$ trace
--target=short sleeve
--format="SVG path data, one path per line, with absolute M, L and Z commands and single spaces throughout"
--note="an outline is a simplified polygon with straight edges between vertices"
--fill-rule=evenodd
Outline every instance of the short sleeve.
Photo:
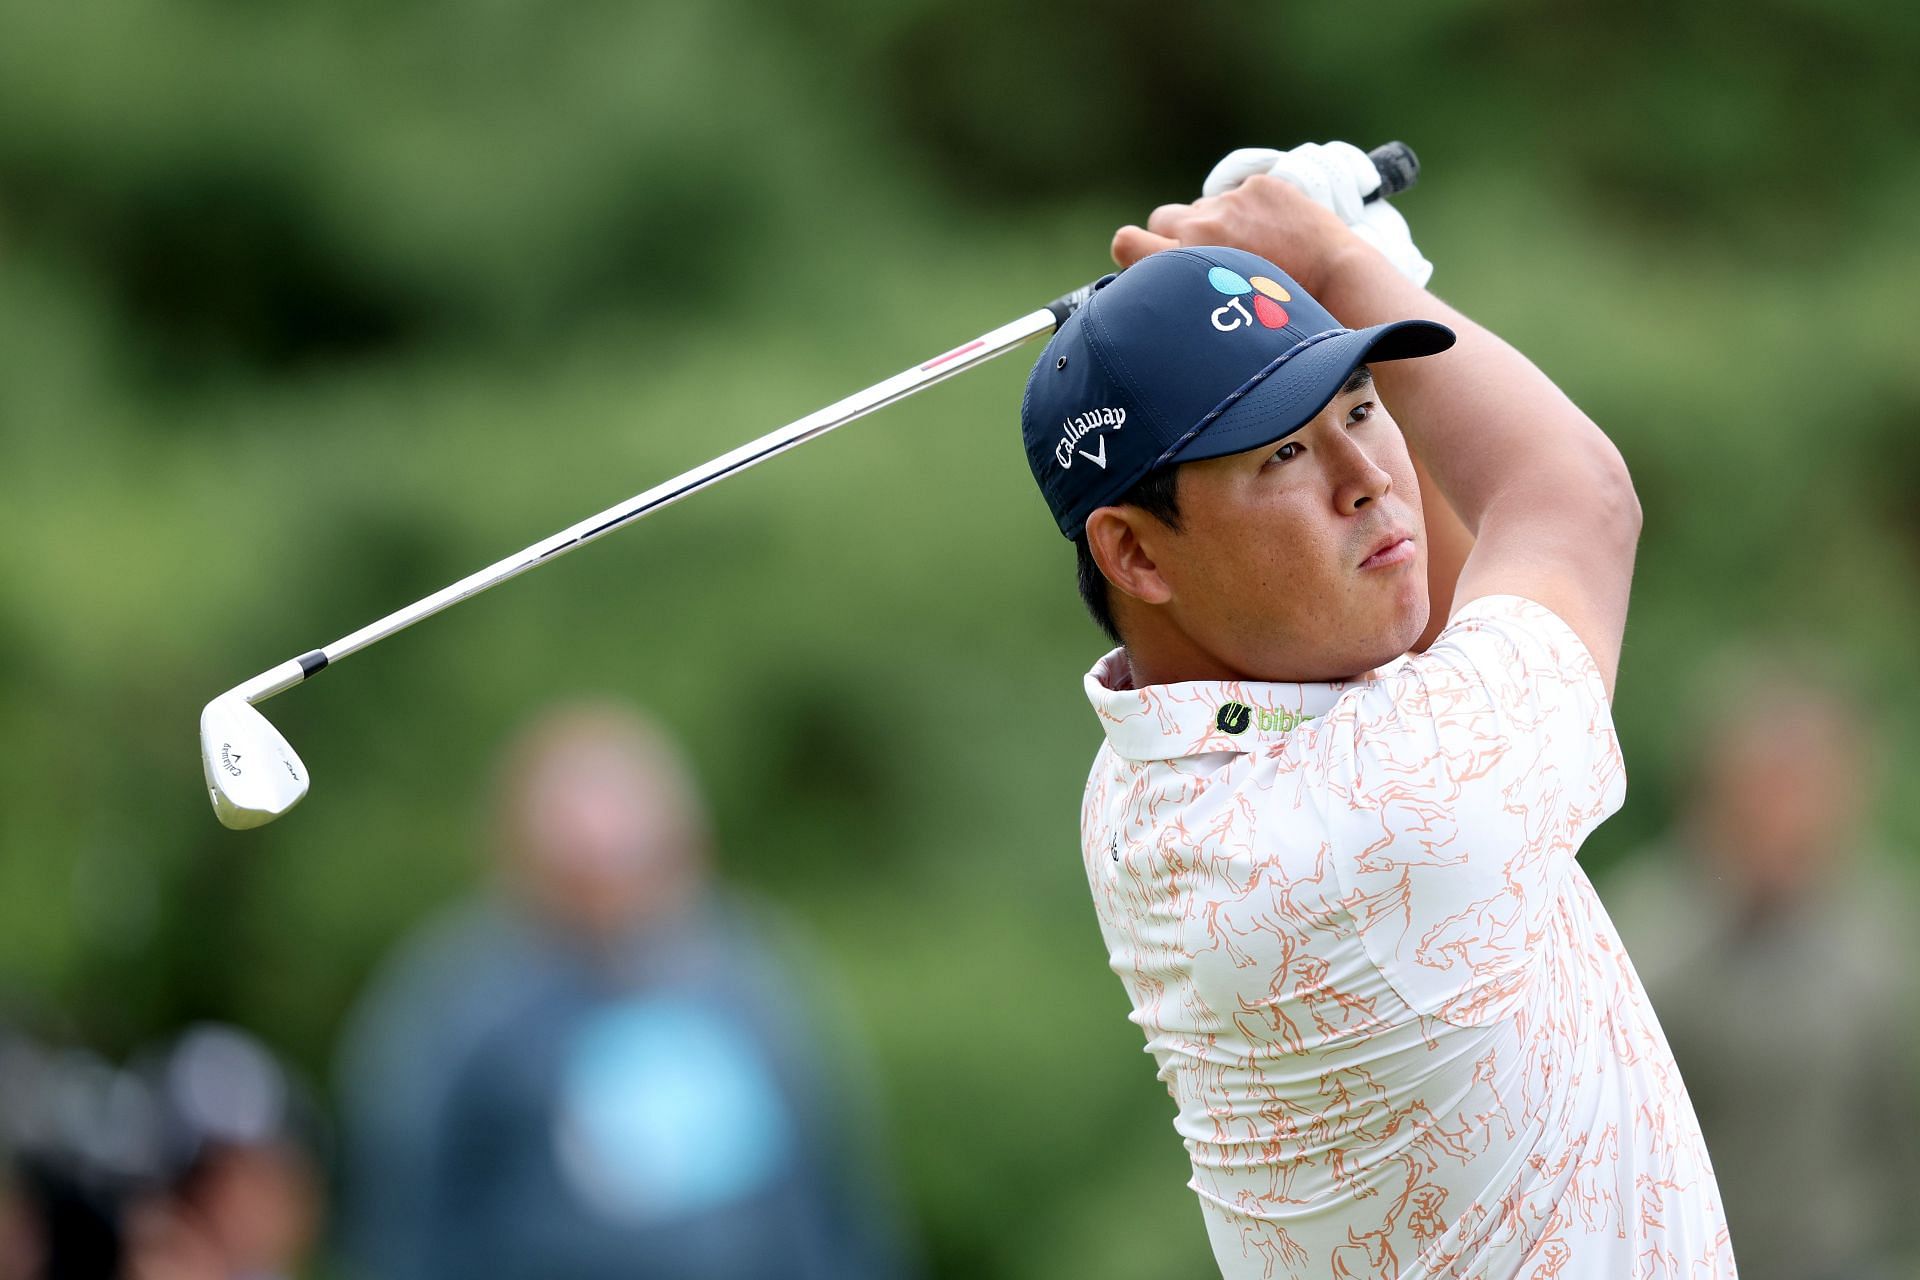
M 1582 841 L 1625 800 L 1625 774 L 1604 685 L 1589 651 L 1564 621 L 1542 605 L 1514 596 L 1488 596 L 1464 605 L 1431 647 L 1341 698 L 1320 727 L 1327 776 L 1323 802 L 1346 907 L 1371 960 L 1412 1008 L 1462 1026 L 1484 1023 L 1509 1014 L 1542 964 L 1553 920 Z

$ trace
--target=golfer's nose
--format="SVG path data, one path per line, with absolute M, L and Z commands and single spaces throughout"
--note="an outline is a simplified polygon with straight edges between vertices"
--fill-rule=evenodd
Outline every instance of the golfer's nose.
M 1335 448 L 1336 457 L 1334 499 L 1336 508 L 1343 516 L 1356 514 L 1388 493 L 1392 487 L 1392 476 L 1348 438 Z

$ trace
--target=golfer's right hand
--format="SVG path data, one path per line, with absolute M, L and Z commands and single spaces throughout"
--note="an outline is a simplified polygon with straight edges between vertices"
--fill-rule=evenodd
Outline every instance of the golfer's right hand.
M 1241 249 L 1271 260 L 1327 306 L 1329 285 L 1369 258 L 1383 271 L 1393 269 L 1354 235 L 1332 210 L 1318 203 L 1295 186 L 1272 175 L 1255 175 L 1223 195 L 1205 196 L 1191 204 L 1164 204 L 1152 212 L 1145 227 L 1125 226 L 1116 233 L 1112 246 L 1113 259 L 1123 268 L 1152 253 L 1181 246 L 1218 245 Z
M 1306 143 L 1287 151 L 1247 147 L 1231 152 L 1216 165 L 1203 184 L 1203 196 L 1224 195 L 1254 175 L 1265 174 L 1285 180 L 1334 213 L 1360 238 L 1375 248 L 1415 285 L 1426 286 L 1434 268 L 1413 242 L 1406 219 L 1384 199 L 1367 200 L 1380 186 L 1380 176 L 1367 154 L 1350 143 L 1336 141 L 1323 144 Z

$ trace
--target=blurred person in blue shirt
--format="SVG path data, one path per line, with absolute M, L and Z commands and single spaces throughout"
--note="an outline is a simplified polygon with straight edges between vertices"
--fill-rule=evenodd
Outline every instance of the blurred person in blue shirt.
M 1871 1280 L 1918 1275 L 1911 1200 L 1920 1189 L 1920 1059 L 1916 1052 L 1914 931 L 1920 912 L 1870 832 L 1877 751 L 1869 719 L 1851 699 L 1812 673 L 1832 667 L 1826 658 L 1769 656 L 1723 663 L 1718 699 L 1688 736 L 1698 744 L 1678 824 L 1610 881 L 1605 897 L 1667 1033 L 1709 1144 L 1746 1280 Z
M 754 1278 L 863 1280 L 906 1273 L 894 1195 L 875 1155 L 873 1108 L 854 1039 L 834 1012 L 821 975 L 781 925 L 711 882 L 709 823 L 682 758 L 656 729 L 619 707 L 593 706 L 557 711 L 532 728 L 510 752 L 500 779 L 499 892 L 458 906 L 404 944 L 356 1011 L 342 1055 L 346 1245 L 350 1262 L 371 1280 Z

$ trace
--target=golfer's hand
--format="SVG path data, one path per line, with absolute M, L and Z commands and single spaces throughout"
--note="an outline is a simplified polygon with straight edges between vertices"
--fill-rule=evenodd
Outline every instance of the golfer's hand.
M 1203 196 L 1226 194 L 1254 175 L 1265 174 L 1285 180 L 1337 214 L 1355 234 L 1386 257 L 1407 279 L 1424 288 L 1434 269 L 1414 243 L 1405 218 L 1384 199 L 1367 201 L 1379 189 L 1380 177 L 1368 155 L 1352 144 L 1337 141 L 1323 144 L 1307 143 L 1286 151 L 1247 147 L 1230 153 L 1218 163 L 1203 184 Z
M 1113 257 L 1123 267 L 1153 252 L 1183 244 L 1224 244 L 1261 254 L 1276 263 L 1323 301 L 1339 275 L 1385 259 L 1399 274 L 1422 286 L 1433 270 L 1413 243 L 1403 218 L 1383 201 L 1366 202 L 1365 197 L 1378 187 L 1379 177 L 1365 154 L 1346 143 L 1305 144 L 1288 152 L 1248 148 L 1228 154 L 1207 178 L 1202 199 L 1190 205 L 1167 205 L 1155 210 L 1146 227 L 1124 226 L 1113 239 Z M 1356 246 L 1365 246 L 1371 253 L 1355 253 Z
M 1252 252 L 1273 261 L 1324 303 L 1325 287 L 1364 246 L 1336 214 L 1283 179 L 1257 174 L 1223 195 L 1203 197 L 1191 204 L 1166 204 L 1152 211 L 1145 228 L 1129 225 L 1118 230 L 1112 244 L 1113 259 L 1123 268 L 1154 252 L 1181 246 L 1220 245 Z

